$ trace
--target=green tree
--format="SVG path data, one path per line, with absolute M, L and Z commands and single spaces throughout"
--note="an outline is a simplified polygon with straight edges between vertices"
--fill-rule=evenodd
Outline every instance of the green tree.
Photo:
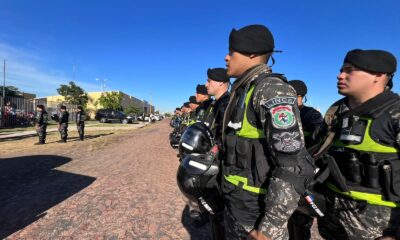
M 86 92 L 72 81 L 70 81 L 68 86 L 63 84 L 57 90 L 58 93 L 65 98 L 65 102 L 75 105 L 80 105 L 84 108 L 86 108 L 87 102 L 88 104 L 89 97 Z
M 115 92 L 107 92 L 100 97 L 94 104 L 97 106 L 99 103 L 103 108 L 117 110 L 122 110 L 122 106 L 121 103 L 123 96 L 124 95 L 120 92 Z
M 5 86 L 5 96 L 16 96 L 21 93 L 20 92 L 17 87 L 11 86 Z M 0 96 L 2 96 L 3 92 L 3 86 L 0 86 Z
M 143 111 L 141 109 L 133 106 L 130 106 L 126 108 L 125 107 L 124 112 L 129 115 L 130 114 L 139 114 Z

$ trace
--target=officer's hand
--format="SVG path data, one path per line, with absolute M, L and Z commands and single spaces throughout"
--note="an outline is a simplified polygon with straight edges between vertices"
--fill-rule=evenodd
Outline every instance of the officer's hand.
M 271 240 L 270 238 L 265 236 L 262 232 L 255 229 L 253 229 L 249 234 L 247 237 L 247 240 Z

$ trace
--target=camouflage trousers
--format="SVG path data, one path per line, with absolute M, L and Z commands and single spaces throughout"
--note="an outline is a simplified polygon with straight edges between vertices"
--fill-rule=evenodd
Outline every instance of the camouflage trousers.
M 287 240 L 289 236 L 287 225 L 288 220 L 297 207 L 300 195 L 295 190 L 293 185 L 280 179 L 272 178 L 267 188 L 267 194 L 265 197 L 265 203 L 271 203 L 271 205 L 265 205 L 265 214 L 261 220 L 259 215 L 255 221 L 256 223 L 260 222 L 257 227 L 253 225 L 247 226 L 242 224 L 230 213 L 229 209 L 225 209 L 224 219 L 225 225 L 225 235 L 226 239 L 247 239 L 248 233 L 254 229 L 258 229 L 258 231 L 262 231 L 265 235 L 275 240 Z
M 357 201 L 332 192 L 326 195 L 327 205 L 326 217 L 318 219 L 318 226 L 320 234 L 323 238 L 330 240 L 336 239 L 347 240 L 359 240 L 374 239 L 383 236 L 394 236 L 400 239 L 400 208 L 392 208 L 383 206 L 371 205 L 363 201 Z
M 68 136 L 68 124 L 66 123 L 62 123 L 59 125 L 59 129 L 60 135 L 62 140 L 66 140 Z
M 38 125 L 40 126 L 36 126 L 36 131 L 38 135 L 39 139 L 39 143 L 45 143 L 46 137 L 46 131 L 47 125 Z
M 77 123 L 77 128 L 80 139 L 81 140 L 85 139 L 84 138 L 84 130 L 85 124 L 83 123 Z

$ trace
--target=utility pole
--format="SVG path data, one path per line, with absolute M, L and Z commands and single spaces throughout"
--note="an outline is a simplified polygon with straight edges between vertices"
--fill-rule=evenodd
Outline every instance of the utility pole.
M 4 103 L 5 93 L 5 86 L 6 72 L 6 61 L 4 58 L 4 62 L 3 77 L 3 101 Z

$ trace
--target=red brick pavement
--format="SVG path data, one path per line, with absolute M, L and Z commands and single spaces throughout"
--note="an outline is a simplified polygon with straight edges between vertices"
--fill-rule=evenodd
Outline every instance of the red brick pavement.
M 171 130 L 166 120 L 154 125 L 127 133 L 105 137 L 109 144 L 95 150 L 84 142 L 74 149 L 64 148 L 60 150 L 54 149 L 48 151 L 45 156 L 39 156 L 40 152 L 29 153 L 25 156 L 8 156 L 0 160 L 0 166 L 8 172 L 18 169 L 18 177 L 6 173 L 2 175 L 4 181 L 0 185 L 0 191 L 8 193 L 0 197 L 0 237 L 7 237 L 11 239 L 163 239 L 210 239 L 208 225 L 200 229 L 191 226 L 184 203 L 176 183 L 176 170 L 179 163 L 176 157 L 177 152 L 169 146 L 168 134 Z
M 0 203 L 5 204 L 0 209 L 0 216 L 6 213 L 8 217 L 0 222 L 9 231 L 1 232 L 2 236 L 11 239 L 191 239 L 208 239 L 208 227 L 197 229 L 190 226 L 187 216 L 183 215 L 185 206 L 176 183 L 176 170 L 179 163 L 176 157 L 176 151 L 169 146 L 168 134 L 171 130 L 166 120 L 151 126 L 125 134 L 108 137 L 111 142 L 103 149 L 92 151 L 85 146 L 59 151 L 55 149 L 46 153 L 49 162 L 61 156 L 71 160 L 61 161 L 60 166 L 50 171 L 43 171 L 39 173 L 32 173 L 27 170 L 24 176 L 31 174 L 32 178 L 41 178 L 39 182 L 17 179 L 17 181 L 29 183 L 18 185 L 24 190 L 23 197 L 25 202 L 33 202 L 27 211 L 18 212 L 12 201 L 19 196 L 0 197 Z M 2 161 L 15 159 L 20 160 L 23 156 L 8 156 L 0 161 L 0 167 Z M 25 156 L 25 161 L 29 161 L 41 152 L 35 152 Z M 55 187 L 49 187 L 50 183 L 43 183 L 46 179 L 52 181 Z M 60 179 L 51 178 L 52 175 L 58 175 Z M 62 192 L 69 187 L 68 194 Z M 50 202 L 48 198 L 56 198 Z M 19 203 L 20 208 L 25 203 Z M 46 192 L 46 187 L 51 192 Z

